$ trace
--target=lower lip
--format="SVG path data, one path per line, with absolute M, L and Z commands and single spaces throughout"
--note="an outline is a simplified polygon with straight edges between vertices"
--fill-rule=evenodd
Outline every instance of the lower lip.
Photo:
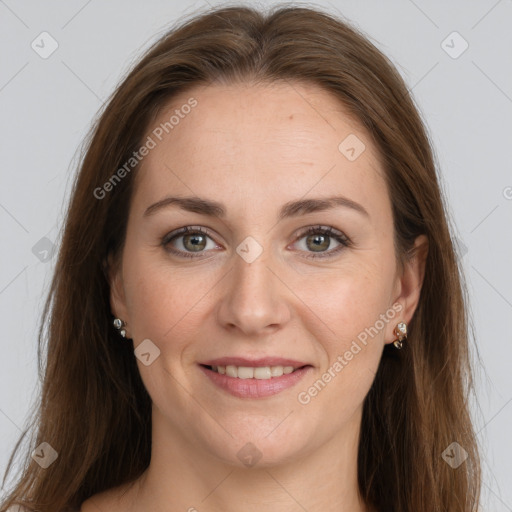
M 257 379 L 253 378 L 247 379 L 243 379 L 230 377 L 224 374 L 220 374 L 201 365 L 198 365 L 203 372 L 214 384 L 228 392 L 234 396 L 241 398 L 259 398 L 271 396 L 279 393 L 295 385 L 313 368 L 310 366 L 303 367 L 289 374 L 285 374 L 279 377 L 273 377 L 270 379 Z

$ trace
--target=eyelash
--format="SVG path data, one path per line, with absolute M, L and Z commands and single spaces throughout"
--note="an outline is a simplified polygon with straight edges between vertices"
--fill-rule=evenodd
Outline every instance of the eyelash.
M 335 230 L 331 227 L 326 227 L 318 225 L 309 227 L 296 238 L 295 242 L 311 234 L 318 234 L 327 235 L 341 244 L 336 248 L 322 253 L 305 255 L 306 258 L 314 259 L 331 258 L 345 248 L 351 246 L 351 241 L 342 233 Z M 161 245 L 168 251 L 180 257 L 193 258 L 201 257 L 190 252 L 182 251 L 166 247 L 175 239 L 190 233 L 195 234 L 199 233 L 212 238 L 207 230 L 200 227 L 188 226 L 167 234 L 162 240 Z

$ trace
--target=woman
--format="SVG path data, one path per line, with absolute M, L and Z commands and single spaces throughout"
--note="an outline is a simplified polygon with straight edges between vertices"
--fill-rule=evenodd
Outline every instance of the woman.
M 15 504 L 38 511 L 238 510 L 328 510 L 345 512 L 472 511 L 477 509 L 480 481 L 479 458 L 467 403 L 471 384 L 465 290 L 454 251 L 428 136 L 403 80 L 386 57 L 352 27 L 326 14 L 312 9 L 282 7 L 265 14 L 249 7 L 228 7 L 197 16 L 168 33 L 151 48 L 115 92 L 94 129 L 73 190 L 51 292 L 44 313 L 48 323 L 47 365 L 30 461 L 1 510 Z

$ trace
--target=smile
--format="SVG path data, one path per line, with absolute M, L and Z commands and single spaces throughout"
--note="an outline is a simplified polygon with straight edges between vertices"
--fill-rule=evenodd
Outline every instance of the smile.
M 211 366 L 200 364 L 199 368 L 216 387 L 233 396 L 240 398 L 262 398 L 272 396 L 282 392 L 296 385 L 306 375 L 314 369 L 310 364 L 296 368 L 292 366 L 281 366 L 249 367 L 229 365 L 226 366 L 216 365 Z

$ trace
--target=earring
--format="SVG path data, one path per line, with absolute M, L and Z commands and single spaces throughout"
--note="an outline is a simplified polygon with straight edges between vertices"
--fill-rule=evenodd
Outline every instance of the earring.
M 122 320 L 118 318 L 115 318 L 113 322 L 114 327 L 119 331 L 119 333 L 122 337 L 126 337 L 126 331 L 124 328 L 126 325 L 126 323 Z
M 393 341 L 394 346 L 398 349 L 401 349 L 403 345 L 402 341 L 406 339 L 407 339 L 407 326 L 405 322 L 402 322 L 398 323 L 394 330 L 394 333 L 397 337 L 397 339 Z

